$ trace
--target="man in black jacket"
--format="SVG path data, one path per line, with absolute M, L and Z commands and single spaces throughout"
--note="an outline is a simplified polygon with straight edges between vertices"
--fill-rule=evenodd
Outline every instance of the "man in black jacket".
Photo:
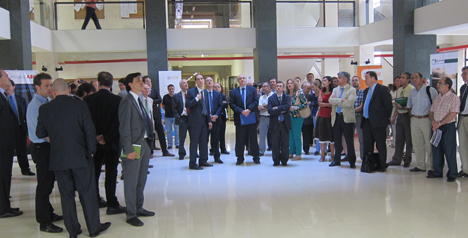
M 6 91 L 8 95 L 9 101 L 19 121 L 19 139 L 17 144 L 15 148 L 18 162 L 22 175 L 32 176 L 36 173 L 31 172 L 27 155 L 27 142 L 28 130 L 26 120 L 26 115 L 27 105 L 26 101 L 22 96 L 15 94 L 15 83 L 10 79 L 11 86 Z
M 188 116 L 189 110 L 185 106 L 187 98 L 188 84 L 186 79 L 182 79 L 179 84 L 181 91 L 173 96 L 173 108 L 175 120 L 175 124 L 179 126 L 179 150 L 178 154 L 179 156 L 179 160 L 183 160 L 186 155 L 185 145 L 185 140 L 187 135 L 188 127 Z
M 99 91 L 85 98 L 96 130 L 97 140 L 97 144 L 96 153 L 94 157 L 95 167 L 95 179 L 98 197 L 98 201 L 101 201 L 98 183 L 101 172 L 101 168 L 104 161 L 106 170 L 105 186 L 107 202 L 107 215 L 120 214 L 126 212 L 125 207 L 121 207 L 115 195 L 116 191 L 117 168 L 120 155 L 120 149 L 119 145 L 120 139 L 119 129 L 118 110 L 120 102 L 122 98 L 110 92 L 113 82 L 113 76 L 108 72 L 100 72 L 97 76 L 99 87 Z
M 88 109 L 85 102 L 71 98 L 68 93 L 68 86 L 65 80 L 61 79 L 56 79 L 52 86 L 55 98 L 53 101 L 42 105 L 39 109 L 39 113 L 36 134 L 37 138 L 44 138 L 49 137 L 51 143 L 50 154 L 50 170 L 54 171 L 56 176 L 60 192 L 65 225 L 71 237 L 77 237 L 81 232 L 80 225 L 76 214 L 75 191 L 78 191 L 88 229 L 91 237 L 95 237 L 110 227 L 110 221 L 101 225 L 100 220 L 96 189 L 94 170 L 94 161 L 93 157 L 96 150 L 96 139 L 95 128 Z
M 207 91 L 210 119 L 211 124 L 212 122 L 212 127 L 208 134 L 211 135 L 211 146 L 215 162 L 221 164 L 224 162 L 220 159 L 219 142 L 219 134 L 220 126 L 217 119 L 221 116 L 221 111 L 224 110 L 223 103 L 221 95 L 218 91 L 214 90 L 214 83 L 212 77 L 207 77 L 205 81 L 205 87 Z
M 162 103 L 162 99 L 157 89 L 152 87 L 152 82 L 148 75 L 143 77 L 143 82 L 149 86 L 150 86 L 151 90 L 149 96 L 149 97 L 153 99 L 153 109 L 154 125 L 162 151 L 163 156 L 174 156 L 174 154 L 170 153 L 167 149 L 167 144 L 165 138 L 165 132 L 162 123 L 162 117 L 160 109 L 160 104 Z

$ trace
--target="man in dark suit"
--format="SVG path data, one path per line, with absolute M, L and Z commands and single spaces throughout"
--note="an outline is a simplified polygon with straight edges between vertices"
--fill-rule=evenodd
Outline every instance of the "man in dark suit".
M 204 81 L 203 75 L 197 74 L 195 78 L 196 87 L 189 90 L 187 95 L 186 108 L 190 110 L 188 117 L 188 123 L 190 135 L 190 157 L 189 168 L 195 170 L 203 170 L 202 166 L 207 167 L 212 167 L 213 165 L 208 163 L 208 150 L 207 146 L 208 142 L 208 135 L 207 131 L 212 129 L 212 124 L 209 112 L 208 99 L 207 91 L 203 89 Z M 198 149 L 199 151 L 199 162 L 197 166 L 196 159 Z
M 364 153 L 367 155 L 374 152 L 374 143 L 376 144 L 379 154 L 379 159 L 381 168 L 379 172 L 385 172 L 387 167 L 386 162 L 387 153 L 386 142 L 386 128 L 390 123 L 389 117 L 390 119 L 392 108 L 392 99 L 388 88 L 377 83 L 378 78 L 376 73 L 373 71 L 368 71 L 365 75 L 365 82 L 368 87 L 364 92 L 363 100 L 364 100 L 363 110 L 361 124 L 364 140 Z
M 143 82 L 149 86 L 150 86 L 151 90 L 149 96 L 149 97 L 153 99 L 153 109 L 154 125 L 162 151 L 163 156 L 174 156 L 174 154 L 170 153 L 167 149 L 167 145 L 165 137 L 165 131 L 162 124 L 162 117 L 160 107 L 161 102 L 162 104 L 162 99 L 157 89 L 156 88 L 152 88 L 152 84 L 151 80 L 148 75 L 143 77 Z
M 36 164 L 37 182 L 35 197 L 35 204 L 36 220 L 40 225 L 40 231 L 54 233 L 62 232 L 64 230 L 52 223 L 63 219 L 64 218 L 53 213 L 54 209 L 50 202 L 50 195 L 54 188 L 55 180 L 55 176 L 54 172 L 49 170 L 50 164 L 50 144 L 48 138 L 37 138 L 36 133 L 37 123 L 40 106 L 48 102 L 48 97 L 53 97 L 52 86 L 52 78 L 49 74 L 43 73 L 39 73 L 34 77 L 33 82 L 35 90 L 34 96 L 28 106 L 26 114 L 29 138 L 33 144 L 31 153 L 32 161 Z
M 61 196 L 62 208 L 64 215 L 64 223 L 71 237 L 77 237 L 81 232 L 80 225 L 76 214 L 75 191 L 78 191 L 88 229 L 91 237 L 95 237 L 110 227 L 110 221 L 101 225 L 94 176 L 94 161 L 93 157 L 96 150 L 96 138 L 95 129 L 88 109 L 85 102 L 71 98 L 68 93 L 68 86 L 65 80 L 61 79 L 56 79 L 52 85 L 54 95 L 55 99 L 49 103 L 43 104 L 39 109 L 39 114 L 37 124 L 36 135 L 39 139 L 49 137 L 51 142 L 50 155 L 50 170 L 54 171 L 56 176 Z
M 143 208 L 144 194 L 144 190 L 146 182 L 149 162 L 149 158 L 151 154 L 151 145 L 153 145 L 153 126 L 148 113 L 144 107 L 142 102 L 139 96 L 145 87 L 140 73 L 132 73 L 126 76 L 125 82 L 128 93 L 120 104 L 118 113 L 119 119 L 120 145 L 126 157 L 122 157 L 122 165 L 125 176 L 124 185 L 124 191 L 127 208 L 127 218 L 126 222 L 133 226 L 144 226 L 143 222 L 137 216 L 147 217 L 156 215 L 154 212 L 148 211 Z M 140 152 L 135 151 L 135 145 L 140 146 Z
M 99 86 L 99 91 L 85 98 L 96 130 L 97 139 L 96 152 L 94 157 L 95 167 L 95 179 L 98 197 L 98 201 L 102 201 L 99 192 L 99 179 L 103 162 L 104 162 L 106 174 L 105 181 L 105 186 L 107 202 L 107 215 L 120 214 L 126 212 L 125 207 L 121 207 L 115 194 L 116 190 L 117 168 L 120 155 L 120 138 L 119 129 L 118 110 L 120 102 L 122 98 L 110 92 L 113 82 L 113 77 L 111 73 L 107 72 L 101 72 L 97 75 L 97 79 Z
M 19 139 L 17 144 L 15 148 L 18 162 L 22 175 L 32 176 L 36 173 L 31 172 L 27 155 L 27 142 L 28 130 L 26 120 L 26 114 L 27 104 L 25 99 L 21 96 L 15 94 L 15 83 L 10 79 L 11 86 L 6 90 L 10 104 L 12 107 L 19 122 Z
M 4 70 L 0 69 L 0 136 L 0 159 L 0 218 L 14 217 L 23 214 L 23 212 L 16 208 L 11 208 L 9 196 L 10 194 L 14 149 L 19 137 L 19 132 L 18 121 L 5 93 L 5 89 L 11 86 L 10 79 Z
M 189 112 L 185 106 L 187 100 L 187 96 L 188 86 L 187 80 L 182 79 L 179 84 L 181 91 L 173 96 L 173 108 L 175 120 L 175 124 L 179 126 L 179 149 L 178 153 L 179 157 L 179 160 L 183 160 L 186 155 L 185 144 L 185 140 L 187 135 L 188 127 L 188 112 Z
M 232 89 L 230 93 L 229 104 L 234 113 L 234 123 L 236 127 L 236 143 L 235 147 L 237 160 L 236 165 L 241 165 L 244 161 L 244 149 L 246 145 L 246 141 L 245 138 L 248 137 L 250 141 L 250 150 L 255 164 L 260 164 L 258 140 L 257 139 L 257 132 L 256 123 L 245 125 L 241 125 L 241 114 L 245 117 L 249 116 L 252 113 L 258 113 L 256 110 L 258 106 L 258 95 L 255 87 L 246 86 L 246 79 L 245 75 L 238 75 L 238 81 L 239 87 Z
M 287 166 L 287 164 L 289 157 L 289 132 L 291 129 L 291 121 L 290 117 L 289 110 L 291 106 L 291 99 L 289 95 L 283 93 L 284 89 L 284 83 L 279 80 L 276 84 L 276 93 L 268 98 L 268 112 L 270 115 L 270 119 L 269 128 L 271 132 L 272 140 L 272 157 L 274 162 L 273 166 L 277 166 L 281 163 L 283 166 Z
M 219 147 L 221 151 L 221 154 L 225 154 L 229 155 L 230 154 L 226 149 L 225 137 L 226 127 L 227 118 L 226 115 L 227 111 L 226 111 L 228 104 L 226 96 L 223 94 L 223 90 L 221 85 L 219 83 L 215 83 L 214 85 L 214 89 L 220 93 L 222 98 L 222 108 L 221 113 L 217 120 L 217 122 L 219 125 Z
M 207 77 L 205 81 L 205 87 L 207 92 L 208 98 L 210 121 L 212 123 L 212 127 L 208 134 L 211 135 L 211 147 L 214 157 L 214 161 L 217 163 L 223 164 L 223 162 L 220 158 L 219 143 L 219 134 L 220 126 L 218 122 L 218 118 L 221 117 L 221 111 L 224 110 L 223 103 L 221 95 L 218 91 L 214 90 L 214 83 L 212 77 Z

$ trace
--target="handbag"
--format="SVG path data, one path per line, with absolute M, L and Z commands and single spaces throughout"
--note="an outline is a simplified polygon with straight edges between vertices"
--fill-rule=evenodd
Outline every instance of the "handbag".
M 298 110 L 299 114 L 302 118 L 307 118 L 311 116 L 311 112 L 309 107 L 306 104 L 306 107 L 302 109 Z M 298 95 L 299 94 L 296 94 L 296 98 L 297 102 L 296 100 L 295 106 L 299 106 L 301 103 L 300 99 Z M 297 100 L 298 98 L 300 100 Z
M 361 168 L 361 172 L 366 173 L 372 173 L 377 171 L 380 170 L 381 166 L 380 165 L 379 154 L 377 153 L 370 153 L 363 158 L 363 160 Z

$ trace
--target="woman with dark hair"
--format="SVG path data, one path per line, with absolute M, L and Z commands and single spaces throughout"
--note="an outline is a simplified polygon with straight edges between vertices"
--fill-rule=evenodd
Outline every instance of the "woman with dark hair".
M 96 91 L 95 87 L 92 84 L 88 83 L 84 83 L 79 86 L 77 91 L 76 96 L 82 100 L 88 95 L 90 95 Z
M 286 92 L 291 98 L 290 117 L 291 115 L 291 129 L 289 133 L 289 156 L 293 160 L 301 160 L 302 148 L 301 138 L 302 132 L 302 126 L 304 119 L 299 115 L 299 110 L 304 109 L 307 105 L 307 100 L 299 85 L 296 80 L 288 79 L 286 83 Z M 296 156 L 293 158 L 294 153 Z
M 329 143 L 331 151 L 331 158 L 335 157 L 334 156 L 334 148 L 332 128 L 331 121 L 331 116 L 332 106 L 328 101 L 332 93 L 334 87 L 331 76 L 325 76 L 323 79 L 323 87 L 320 95 L 318 99 L 319 107 L 320 107 L 317 118 L 316 123 L 315 138 L 318 138 L 320 143 L 321 158 L 320 158 L 319 162 L 324 162 L 326 154 L 326 144 Z

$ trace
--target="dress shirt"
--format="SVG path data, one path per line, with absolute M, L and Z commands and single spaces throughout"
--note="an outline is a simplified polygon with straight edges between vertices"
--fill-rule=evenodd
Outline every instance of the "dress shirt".
M 273 96 L 273 92 L 269 92 L 271 93 L 267 95 L 266 94 L 262 95 L 259 99 L 259 105 L 263 105 L 262 106 L 265 104 L 268 104 L 268 99 L 272 94 Z M 263 116 L 270 116 L 270 113 L 269 115 L 268 110 L 264 110 L 266 111 L 260 111 L 260 115 Z
M 34 94 L 34 96 L 27 108 L 26 118 L 27 122 L 29 138 L 33 143 L 40 143 L 49 142 L 44 138 L 39 138 L 36 136 L 36 132 L 37 122 L 39 111 L 39 107 L 44 104 L 48 102 L 48 100 L 38 94 Z
M 187 92 L 185 92 L 181 91 L 182 95 L 183 107 L 183 111 L 181 115 L 182 116 L 188 116 L 185 105 L 186 104 L 186 100 Z
M 239 87 L 241 97 L 243 97 L 243 100 L 244 109 L 247 109 L 246 104 L 247 91 L 246 86 L 242 87 Z M 244 96 L 243 96 L 243 92 L 241 91 L 244 91 Z M 245 90 L 242 90 L 243 89 Z
M 203 90 L 205 89 L 197 87 L 198 93 L 202 95 L 202 100 L 203 98 Z M 196 101 L 198 102 L 199 101 L 198 97 L 195 97 Z
M 433 104 L 430 110 L 430 111 L 434 113 L 434 119 L 437 123 L 438 122 L 442 121 L 448 114 L 454 112 L 459 113 L 460 107 L 460 100 L 456 94 L 449 91 L 443 95 L 441 93 L 434 99 Z M 449 123 L 454 122 L 456 121 L 456 117 L 454 117 Z
M 5 97 L 6 101 L 7 100 L 9 99 L 5 96 L 5 91 L 4 89 L 0 87 L 0 93 L 1 93 L 3 97 Z
M 427 94 L 426 87 L 428 86 L 424 85 L 418 91 L 415 87 L 410 93 L 408 99 L 407 108 L 411 108 L 411 114 L 415 116 L 424 116 L 428 115 L 431 107 L 431 102 Z M 430 88 L 431 98 L 433 99 L 437 96 L 437 92 L 434 88 Z
M 140 113 L 141 114 L 143 115 L 148 113 L 145 112 L 142 112 L 140 106 L 139 101 L 138 103 L 139 97 L 140 96 L 135 93 L 131 91 L 129 93 L 132 95 L 136 103 L 138 109 Z M 144 138 L 147 138 L 148 136 L 146 131 L 147 131 L 145 128 L 145 133 Z
M 405 97 L 408 98 L 411 91 L 411 90 L 415 87 L 410 84 L 408 84 L 405 89 L 402 85 L 397 91 L 397 98 Z M 398 109 L 398 113 L 403 114 L 409 112 L 405 109 Z
M 372 98 L 373 93 L 377 84 L 377 83 L 375 84 L 371 87 L 369 88 L 368 93 L 365 99 L 364 98 L 364 103 L 363 110 L 364 116 L 365 118 L 369 118 L 369 114 L 368 109 L 370 102 L 370 101 Z M 366 101 L 367 103 L 367 108 L 366 105 Z
M 364 92 L 359 86 L 358 89 L 356 91 L 356 100 L 354 104 L 354 108 L 355 108 L 359 107 L 362 102 L 363 104 L 363 92 Z M 362 111 L 358 112 L 354 112 L 357 114 L 355 115 L 360 115 L 360 114 Z

